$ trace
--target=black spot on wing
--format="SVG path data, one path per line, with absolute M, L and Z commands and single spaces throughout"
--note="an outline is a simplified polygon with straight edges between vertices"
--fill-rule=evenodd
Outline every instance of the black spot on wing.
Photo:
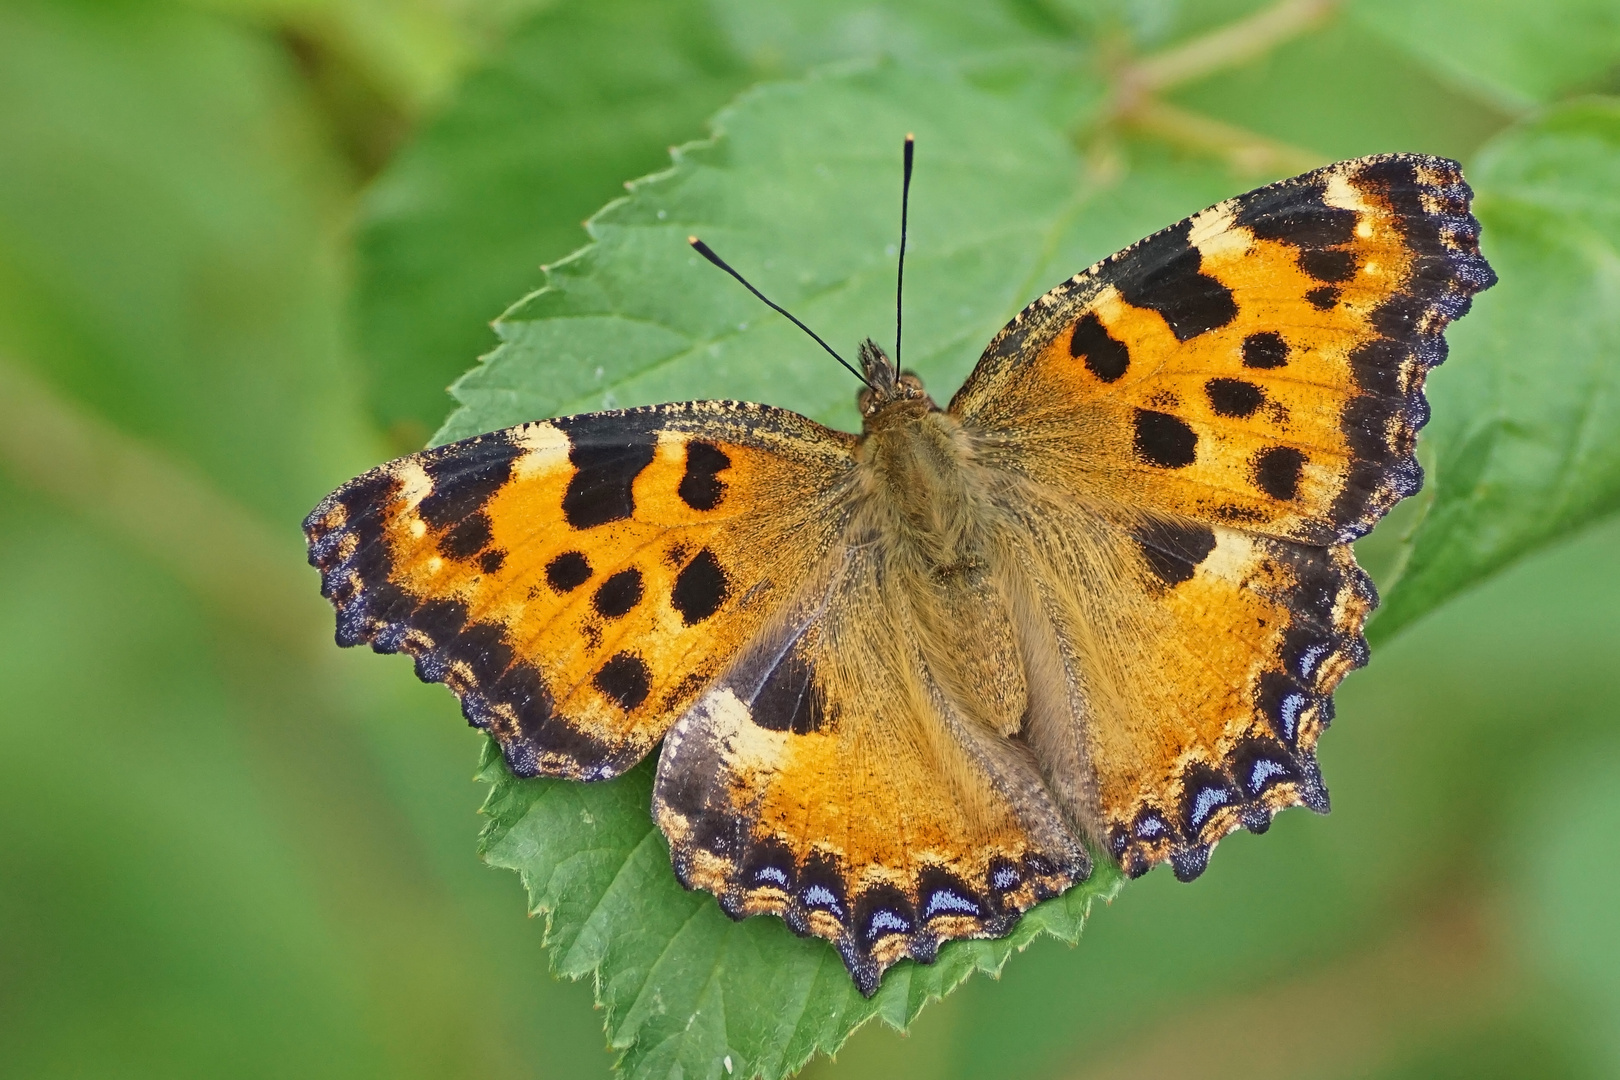
M 1247 418 L 1253 415 L 1265 401 L 1265 395 L 1259 386 L 1244 380 L 1228 378 L 1216 378 L 1208 381 L 1205 386 L 1206 393 L 1213 409 L 1221 416 L 1236 418 Z
M 487 546 L 492 538 L 492 521 L 486 513 L 480 511 L 471 514 L 456 524 L 440 540 L 438 546 L 442 554 L 454 560 L 469 559 Z
M 1095 313 L 1087 313 L 1075 326 L 1069 346 L 1071 356 L 1082 359 L 1087 369 L 1100 380 L 1106 383 L 1115 382 L 1125 374 L 1129 366 L 1129 350 L 1125 345 L 1110 336 Z
M 545 572 L 547 581 L 553 590 L 559 594 L 567 594 L 585 583 L 592 575 L 592 570 L 587 558 L 581 551 L 570 551 L 558 555 L 547 564 Z
M 505 562 L 507 554 L 504 550 L 495 549 L 484 551 L 479 557 L 479 567 L 481 572 L 487 575 L 493 575 L 501 569 Z
M 1306 455 L 1295 447 L 1276 446 L 1263 450 L 1253 459 L 1252 476 L 1257 486 L 1268 495 L 1276 499 L 1287 501 L 1296 498 Z
M 1257 369 L 1268 369 L 1281 367 L 1287 364 L 1289 356 L 1289 348 L 1281 335 L 1275 332 L 1268 331 L 1248 335 L 1244 340 L 1242 346 L 1243 362 L 1244 366 Z
M 640 601 L 643 595 L 643 581 L 640 571 L 632 567 L 617 572 L 606 579 L 597 589 L 591 600 L 597 612 L 607 618 L 619 618 L 630 612 Z
M 686 466 L 677 490 L 678 496 L 692 509 L 703 511 L 713 510 L 723 499 L 726 487 L 719 474 L 731 466 L 730 458 L 719 447 L 701 440 L 690 440 L 686 446 Z
M 522 447 L 513 443 L 504 432 L 480 436 L 427 451 L 420 458 L 422 467 L 432 483 L 432 489 L 420 502 L 417 513 L 427 525 L 436 530 L 448 529 L 481 510 L 493 494 L 510 480 L 512 463 L 525 452 Z
M 635 654 L 627 651 L 615 654 L 597 671 L 592 680 L 597 689 L 627 712 L 632 711 L 645 701 L 650 691 L 651 673 L 644 661 Z
M 1184 421 L 1170 414 L 1150 410 L 1136 409 L 1134 426 L 1134 445 L 1137 455 L 1149 464 L 1164 468 L 1181 468 L 1193 464 L 1196 458 L 1197 434 Z
M 1330 286 L 1323 286 L 1308 291 L 1305 295 L 1305 299 L 1316 309 L 1324 312 L 1332 310 L 1338 302 L 1340 293 L 1337 288 Z
M 1237 316 L 1237 306 L 1230 290 L 1215 278 L 1201 273 L 1201 253 L 1188 241 L 1191 221 L 1182 221 L 1115 257 L 1102 275 L 1131 305 L 1159 312 L 1180 342 L 1230 323 Z
M 751 705 L 750 718 L 759 727 L 774 731 L 791 731 L 796 734 L 806 734 L 820 730 L 825 720 L 820 695 L 815 686 L 812 668 L 803 655 L 801 646 L 795 644 L 780 660 L 762 684 Z
M 1191 579 L 1199 566 L 1216 547 L 1213 531 L 1207 526 L 1198 523 L 1151 520 L 1137 526 L 1133 534 L 1148 566 L 1157 577 L 1167 585 L 1175 586 Z
M 710 549 L 704 548 L 677 574 L 671 597 L 671 604 L 681 616 L 685 625 L 690 626 L 709 618 L 722 606 L 728 594 L 729 583 L 718 559 Z
M 634 509 L 633 481 L 654 459 L 657 439 L 651 418 L 631 413 L 604 417 L 584 416 L 554 421 L 570 437 L 570 461 L 575 469 L 563 496 L 562 507 L 565 519 L 574 529 L 585 529 L 632 517 Z
M 1298 257 L 1298 263 L 1305 272 L 1318 281 L 1339 284 L 1349 281 L 1354 277 L 1358 269 L 1354 253 L 1348 250 L 1303 250 Z

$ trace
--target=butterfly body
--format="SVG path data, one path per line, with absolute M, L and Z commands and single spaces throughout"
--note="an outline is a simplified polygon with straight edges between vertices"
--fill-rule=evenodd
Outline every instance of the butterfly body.
M 1133 877 L 1165 861 L 1183 881 L 1199 876 L 1219 838 L 1240 827 L 1261 833 L 1284 807 L 1328 808 L 1315 750 L 1340 679 L 1368 657 L 1361 629 L 1377 598 L 1348 544 L 1422 481 L 1412 448 L 1427 413 L 1422 381 L 1446 353 L 1442 332 L 1491 281 L 1458 167 L 1442 159 L 1389 154 L 1342 163 L 1220 203 L 1096 265 L 1033 302 L 992 339 L 973 374 L 943 410 L 871 342 L 862 348 L 861 435 L 848 435 L 767 405 L 693 402 L 540 421 L 402 458 L 338 488 L 306 520 L 311 557 L 338 612 L 338 642 L 414 654 L 420 677 L 448 683 L 519 775 L 609 779 L 662 744 L 652 808 L 683 884 L 711 891 L 734 918 L 769 913 L 835 944 L 863 993 L 903 956 L 926 961 L 950 938 L 1000 936 L 1032 905 L 1088 877 L 1094 858 L 1114 859 Z

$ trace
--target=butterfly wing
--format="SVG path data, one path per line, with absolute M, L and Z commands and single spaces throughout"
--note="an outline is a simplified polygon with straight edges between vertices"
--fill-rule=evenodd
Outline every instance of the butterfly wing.
M 653 805 L 682 883 L 714 892 L 730 915 L 779 914 L 797 932 L 833 940 L 863 994 L 875 993 L 884 969 L 905 956 L 929 962 L 944 939 L 1003 936 L 1026 909 L 1089 876 L 1090 860 L 1047 789 L 1030 751 L 975 720 L 919 637 L 930 615 L 917 604 L 923 587 L 886 566 L 882 541 L 858 539 L 839 550 L 810 577 L 804 594 L 754 641 L 736 666 L 671 730 L 661 756 Z
M 590 779 L 613 777 L 643 758 L 829 549 L 840 530 L 839 496 L 850 470 L 853 439 L 783 410 L 731 402 L 697 402 L 536 422 L 429 450 L 390 462 L 338 488 L 305 520 L 311 563 L 321 570 L 323 593 L 337 606 L 339 645 L 370 643 L 378 652 L 409 652 L 423 680 L 446 682 L 460 698 L 468 721 L 494 734 L 516 773 Z
M 1326 813 L 1328 798 L 1315 758 L 1316 741 L 1332 717 L 1331 692 L 1347 672 L 1367 660 L 1361 628 L 1377 597 L 1347 545 L 1315 546 L 1098 503 L 1077 505 L 1072 497 L 1033 485 L 1010 488 L 1007 514 L 1021 523 L 1005 535 L 1002 549 L 1012 564 L 1028 568 L 1041 626 L 1026 632 L 1026 653 L 1072 688 L 1067 709 L 1032 710 L 1023 735 L 1065 809 L 1134 876 L 1167 859 L 1183 881 L 1199 876 L 1216 841 L 1240 825 L 1262 833 L 1277 811 L 1297 804 Z
M 1477 249 L 1479 226 L 1468 210 L 1470 193 L 1455 162 L 1416 155 L 1384 155 L 1340 163 L 1222 202 L 1103 261 L 1036 300 L 996 336 L 950 409 L 978 430 L 1013 443 L 1009 464 L 1047 483 L 1144 508 L 1313 544 L 1350 541 L 1366 532 L 1396 501 L 1417 491 L 1423 475 L 1413 455 L 1416 434 L 1428 417 L 1423 378 L 1447 353 L 1442 332 L 1495 277 Z
M 1065 720 L 1038 725 L 1029 735 L 1070 808 L 1132 873 L 1169 858 L 1183 879 L 1201 873 L 1211 844 L 1241 823 L 1260 831 L 1281 805 L 1327 806 L 1313 752 L 1340 678 L 1367 658 L 1361 629 L 1377 598 L 1347 546 L 1422 482 L 1413 443 L 1429 412 L 1422 391 L 1425 373 L 1445 357 L 1443 331 L 1495 277 L 1479 253 L 1470 195 L 1454 162 L 1412 155 L 1389 155 L 1336 164 L 1219 204 L 1104 261 L 1038 299 L 997 335 L 950 408 L 978 438 L 986 460 L 1012 476 L 1022 504 L 1007 506 L 1041 542 L 1017 555 L 1056 584 L 1043 599 L 1064 665 L 1082 690 Z

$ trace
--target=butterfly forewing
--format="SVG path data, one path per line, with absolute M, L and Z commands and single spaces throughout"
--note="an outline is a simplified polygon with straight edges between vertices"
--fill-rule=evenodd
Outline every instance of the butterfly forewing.
M 852 439 L 781 410 L 729 402 L 703 402 L 536 422 L 397 459 L 341 487 L 312 512 L 305 525 L 325 593 L 338 607 L 338 642 L 411 653 L 424 680 L 444 681 L 459 695 L 468 720 L 496 736 L 516 773 L 587 779 L 614 776 L 641 759 L 832 545 L 839 532 L 839 493 L 849 470 Z
M 1478 224 L 1468 211 L 1469 191 L 1455 163 L 1410 154 L 1342 162 L 1216 205 L 1104 261 L 1037 300 L 999 333 L 951 407 L 966 423 L 1014 444 L 1008 464 L 1054 484 L 1139 507 L 1315 544 L 1355 539 L 1422 482 L 1413 443 L 1429 412 L 1422 393 L 1425 373 L 1445 357 L 1444 326 L 1468 310 L 1470 296 L 1495 280 L 1477 248 Z

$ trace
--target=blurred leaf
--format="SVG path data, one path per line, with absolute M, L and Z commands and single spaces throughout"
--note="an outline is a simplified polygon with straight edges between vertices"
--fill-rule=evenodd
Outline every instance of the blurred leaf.
M 1453 359 L 1433 375 L 1430 395 L 1435 420 L 1424 433 L 1432 458 L 1433 503 L 1412 536 L 1404 570 L 1372 626 L 1384 638 L 1443 600 L 1525 553 L 1620 508 L 1620 101 L 1596 99 L 1561 107 L 1504 134 L 1486 147 L 1467 175 L 1476 189 L 1483 248 L 1499 275 L 1500 285 L 1475 301 L 1475 310 L 1450 332 Z
M 466 784 L 469 736 L 445 720 L 454 707 L 407 681 L 389 680 L 383 693 L 333 674 L 376 658 L 338 657 L 303 567 L 296 521 L 331 483 L 375 459 L 343 346 L 344 222 L 352 192 L 276 39 L 176 4 L 18 2 L 0 7 L 0 367 L 26 366 L 53 393 L 21 395 L 8 375 L 2 412 L 29 411 L 0 444 L 0 728 L 0 1074 L 7 1077 L 582 1076 L 608 1069 L 586 995 L 547 976 L 508 875 L 490 874 L 470 855 L 476 789 Z M 405 809 L 438 819 L 438 834 L 413 830 Z M 480 992 L 494 978 L 509 990 L 494 1002 Z M 272 570 L 244 588 L 258 558 Z
M 52 517 L 9 482 L 0 479 L 0 688 L 0 949 L 0 1074 L 9 1077 L 143 1076 L 348 1077 L 368 1075 L 386 1055 L 366 1021 L 366 991 L 353 976 L 351 942 L 337 940 L 278 816 L 275 799 L 265 799 L 252 740 L 220 717 L 234 705 L 214 666 L 214 634 L 195 604 L 148 564 L 77 524 Z
M 1341 18 L 1328 21 L 1314 32 L 1289 41 L 1262 58 L 1173 90 L 1170 98 L 1177 104 L 1320 154 L 1322 162 L 1393 151 L 1425 152 L 1464 160 L 1514 117 L 1447 82 L 1431 63 L 1389 42 L 1356 20 Z
M 1584 746 L 1575 763 L 1565 759 L 1546 762 L 1525 802 L 1526 815 L 1515 837 L 1530 864 L 1511 868 L 1519 885 L 1514 914 L 1524 927 L 1526 952 L 1535 972 L 1563 992 L 1566 1027 L 1604 1064 L 1606 1076 L 1620 1072 L 1620 937 L 1614 933 L 1614 914 L 1620 907 L 1620 864 L 1595 853 L 1611 851 L 1620 820 L 1620 744 L 1613 740 L 1613 705 L 1609 705 L 1610 737 Z
M 448 109 L 390 167 L 367 196 L 358 242 L 360 273 L 356 301 L 371 409 L 402 450 L 417 447 L 442 420 L 448 403 L 442 389 L 493 343 L 486 324 L 513 300 L 541 280 L 540 263 L 562 257 L 586 240 L 579 222 L 621 191 L 620 182 L 661 166 L 669 145 L 702 135 L 704 119 L 747 83 L 748 73 L 705 20 L 703 1 L 567 0 L 527 21 L 488 64 L 465 80 Z
M 942 68 L 1041 115 L 1062 129 L 1098 105 L 1107 88 L 1093 54 L 1093 41 L 1106 28 L 1121 29 L 1122 20 L 1104 4 L 1090 12 L 1068 12 L 1018 0 L 784 0 L 766 5 L 739 0 L 710 0 L 715 16 L 736 50 L 762 73 L 787 78 L 825 64 L 886 58 Z
M 355 390 L 341 345 L 338 228 L 344 207 L 341 177 L 301 111 L 291 74 L 276 48 L 200 15 L 165 5 L 80 5 L 26 1 L 0 6 L 0 141 L 7 163 L 0 170 L 0 350 L 141 438 L 198 465 L 221 487 L 269 520 L 284 522 L 289 557 L 297 553 L 293 525 L 339 468 L 359 465 L 372 455 L 354 414 Z
M 1590 88 L 1620 67 L 1620 7 L 1611 0 L 1351 0 L 1350 13 L 1358 22 L 1428 61 L 1441 73 L 1510 107 L 1525 108 L 1575 90 Z

